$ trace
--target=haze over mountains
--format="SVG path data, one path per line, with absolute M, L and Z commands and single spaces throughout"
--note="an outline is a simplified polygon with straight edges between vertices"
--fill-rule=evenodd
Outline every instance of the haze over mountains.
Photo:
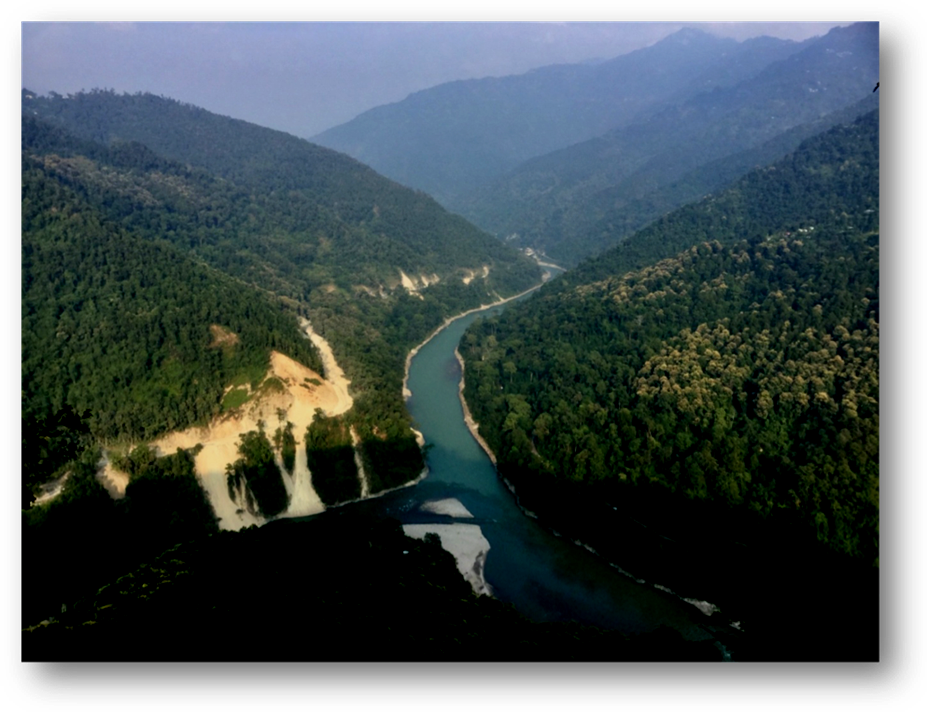
M 789 41 L 763 38 L 742 43 L 686 28 L 648 48 L 596 64 L 561 65 L 541 68 L 523 75 L 452 82 L 413 94 L 403 101 L 369 110 L 351 121 L 315 136 L 312 140 L 353 156 L 400 182 L 426 191 L 448 206 L 457 206 L 468 192 L 503 174 L 527 159 L 591 138 L 626 123 L 662 102 L 683 100 L 701 91 L 731 84 L 751 75 L 766 64 L 792 54 L 800 45 Z
M 687 28 L 651 46 L 598 65 L 551 67 L 519 76 L 452 83 L 410 96 L 405 101 L 377 108 L 314 139 L 352 155 L 401 182 L 428 191 L 447 206 L 500 237 L 542 250 L 569 265 L 606 247 L 655 217 L 795 148 L 801 139 L 827 128 L 829 120 L 851 120 L 879 100 L 870 96 L 878 76 L 878 24 L 855 24 L 800 43 L 764 38 L 739 43 Z M 611 213 L 628 208 L 618 221 Z
M 370 111 L 309 141 L 148 93 L 22 94 L 22 363 L 24 624 L 37 657 L 81 653 L 83 639 L 101 656 L 130 636 L 133 656 L 148 654 L 147 634 L 208 635 L 202 656 L 230 656 L 240 608 L 262 623 L 245 638 L 256 646 L 280 621 L 275 601 L 299 595 L 289 546 L 321 551 L 333 585 L 310 598 L 328 644 L 350 658 L 351 619 L 380 634 L 384 657 L 398 640 L 478 657 L 486 640 L 509 656 L 556 657 L 564 644 L 571 658 L 637 655 L 727 656 L 722 640 L 737 640 L 739 659 L 868 659 L 878 656 L 879 472 L 879 164 L 878 25 L 863 22 L 800 43 L 762 37 L 740 43 L 687 28 L 643 50 L 605 61 L 547 67 L 517 76 L 448 83 Z M 295 522 L 264 533 L 224 534 L 283 516 L 300 517 L 408 485 L 439 461 L 411 418 L 404 380 L 415 348 L 450 317 L 540 286 L 543 272 L 529 249 L 570 269 L 532 296 L 464 329 L 454 361 L 448 346 L 423 388 L 453 385 L 437 423 L 456 417 L 459 393 L 469 408 L 465 422 L 509 484 L 540 522 L 595 551 L 634 582 L 710 618 L 722 635 L 680 647 L 567 627 L 543 630 L 475 598 L 433 538 L 410 547 L 396 522 L 369 521 L 374 503 L 342 507 L 304 528 Z M 476 455 L 450 449 L 464 475 L 437 476 L 409 491 L 470 496 Z M 239 548 L 275 547 L 261 574 L 243 573 L 231 564 Z M 514 526 L 493 518 L 493 532 L 520 553 L 525 520 Z M 228 458 L 202 455 L 230 427 Z M 210 600 L 242 576 L 248 584 L 217 607 Z M 429 611 L 448 617 L 446 640 L 430 626 Z M 46 565 L 64 541 L 71 546 L 61 564 Z M 61 607 L 60 626 L 41 632 Z

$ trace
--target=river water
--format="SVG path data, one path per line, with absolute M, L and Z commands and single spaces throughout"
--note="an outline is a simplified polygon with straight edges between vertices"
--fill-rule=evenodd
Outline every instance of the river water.
M 454 352 L 466 328 L 476 319 L 505 308 L 506 304 L 461 317 L 431 339 L 412 360 L 409 375 L 409 410 L 430 448 L 427 453 L 428 475 L 417 484 L 357 505 L 408 524 L 465 522 L 478 525 L 491 546 L 485 561 L 484 575 L 496 598 L 511 604 L 526 617 L 538 621 L 573 621 L 634 634 L 651 631 L 665 624 L 691 640 L 715 640 L 714 629 L 726 626 L 720 615 L 708 616 L 691 603 L 647 583 L 641 583 L 588 550 L 549 531 L 519 508 L 516 499 L 497 475 L 496 468 L 465 426 L 459 395 L 460 367 Z M 473 514 L 473 519 L 458 520 L 419 509 L 425 502 L 454 498 Z

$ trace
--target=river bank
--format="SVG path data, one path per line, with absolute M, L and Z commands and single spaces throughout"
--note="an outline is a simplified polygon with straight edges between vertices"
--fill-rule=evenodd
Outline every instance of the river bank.
M 408 399 L 412 394 L 408 387 L 409 373 L 412 359 L 418 354 L 421 349 L 440 333 L 456 321 L 478 312 L 500 306 L 523 297 L 540 288 L 550 279 L 551 274 L 548 270 L 544 275 L 540 283 L 518 294 L 484 305 L 479 306 L 448 318 L 429 335 L 423 342 L 411 349 L 406 358 L 403 383 L 403 399 Z
M 460 377 L 458 385 L 458 395 L 463 414 L 463 420 L 472 438 L 481 448 L 493 465 L 496 475 L 512 495 L 518 508 L 527 517 L 536 520 L 556 537 L 564 537 L 578 547 L 582 548 L 606 562 L 613 568 L 638 584 L 648 586 L 672 596 L 695 608 L 708 619 L 715 616 L 714 620 L 722 626 L 726 623 L 719 621 L 725 617 L 715 615 L 720 613 L 720 608 L 711 602 L 678 594 L 668 587 L 640 577 L 627 571 L 601 552 L 589 544 L 583 534 L 577 539 L 577 532 L 582 530 L 569 525 L 570 516 L 564 517 L 563 507 L 551 502 L 544 503 L 551 506 L 543 506 L 544 516 L 540 517 L 536 505 L 540 502 L 528 497 L 534 504 L 527 506 L 515 484 L 499 470 L 497 456 L 479 431 L 479 424 L 475 421 L 464 394 L 466 383 L 466 363 L 457 346 L 453 353 L 460 368 Z M 734 629 L 739 629 L 739 623 L 735 621 L 727 621 Z M 645 568 L 649 579 L 652 572 L 649 566 Z M 569 507 L 567 499 L 559 504 Z M 602 541 L 597 538 L 590 538 L 591 541 Z M 561 535 L 561 531 L 570 532 Z
M 459 349 L 455 347 L 454 354 L 460 366 L 461 373 L 459 385 L 459 397 L 463 412 L 464 421 L 472 436 L 481 447 L 489 458 L 494 466 L 497 466 L 496 456 L 488 444 L 479 432 L 479 425 L 473 418 L 471 412 L 464 396 L 465 382 L 465 362 L 460 354 Z
M 567 482 L 541 481 L 539 477 L 509 472 L 518 492 L 519 505 L 537 511 L 540 524 L 594 553 L 623 574 L 694 607 L 703 616 L 704 624 L 741 661 L 878 661 L 879 639 L 879 570 L 834 551 L 785 522 L 747 516 L 733 519 L 720 503 L 697 503 L 657 491 L 630 488 L 621 492 L 583 491 Z

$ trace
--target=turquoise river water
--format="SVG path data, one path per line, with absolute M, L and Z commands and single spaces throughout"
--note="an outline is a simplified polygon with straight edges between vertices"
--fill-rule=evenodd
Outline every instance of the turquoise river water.
M 651 631 L 664 624 L 691 640 L 714 639 L 713 629 L 727 625 L 720 615 L 708 616 L 692 603 L 646 582 L 642 583 L 580 545 L 559 536 L 520 509 L 516 499 L 497 475 L 496 468 L 466 427 L 459 397 L 461 370 L 454 351 L 467 327 L 476 319 L 505 308 L 504 304 L 458 318 L 424 345 L 411 362 L 408 385 L 412 393 L 407 405 L 428 445 L 426 477 L 417 484 L 356 505 L 407 524 L 455 522 L 448 516 L 420 511 L 424 502 L 452 498 L 459 500 L 475 518 L 455 521 L 479 525 L 490 546 L 483 575 L 498 599 L 513 604 L 524 616 L 537 621 L 575 620 L 585 624 L 632 633 Z

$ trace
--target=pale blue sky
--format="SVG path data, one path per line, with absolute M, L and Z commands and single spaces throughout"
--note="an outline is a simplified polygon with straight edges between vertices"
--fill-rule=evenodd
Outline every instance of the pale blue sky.
M 121 92 L 146 91 L 189 102 L 213 111 L 306 137 L 343 122 L 374 106 L 401 100 L 410 93 L 451 80 L 522 73 L 538 66 L 617 56 L 652 43 L 679 29 L 682 23 L 535 23 L 162 23 L 24 23 L 22 37 L 22 86 L 43 94 L 51 90 L 63 94 L 103 87 Z M 738 39 L 765 34 L 798 40 L 827 32 L 835 23 L 777 23 L 693 23 L 709 31 Z

